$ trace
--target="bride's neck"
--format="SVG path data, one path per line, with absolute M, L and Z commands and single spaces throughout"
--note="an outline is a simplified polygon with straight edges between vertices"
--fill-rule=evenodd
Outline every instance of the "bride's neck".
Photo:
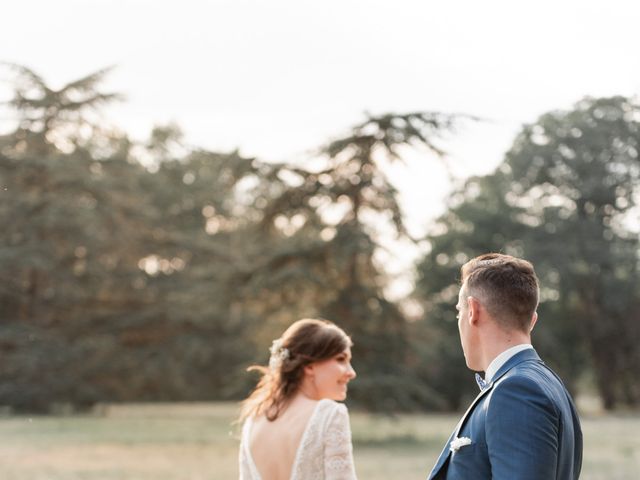
M 306 399 L 316 401 L 321 400 L 318 396 L 315 388 L 308 382 L 303 381 L 296 394 L 296 395 Z

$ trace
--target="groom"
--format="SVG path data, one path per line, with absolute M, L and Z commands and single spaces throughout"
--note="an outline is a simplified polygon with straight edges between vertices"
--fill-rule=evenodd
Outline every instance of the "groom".
M 531 332 L 536 322 L 539 288 L 533 267 L 528 261 L 501 254 L 485 254 L 470 261 L 461 268 L 462 284 L 457 305 L 459 333 L 467 366 L 472 370 L 485 372 L 484 379 L 476 374 L 481 391 L 460 421 L 431 472 L 429 479 L 464 480 L 498 479 L 519 480 L 578 480 L 582 461 L 582 432 L 573 401 L 558 376 L 542 362 L 531 344 Z

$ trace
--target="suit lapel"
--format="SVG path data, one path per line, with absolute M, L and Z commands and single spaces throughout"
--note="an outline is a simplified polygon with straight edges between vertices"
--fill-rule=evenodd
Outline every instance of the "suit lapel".
M 477 396 L 465 412 L 445 446 L 429 477 L 431 479 L 435 478 L 440 470 L 444 465 L 450 454 L 449 446 L 451 441 L 458 436 L 468 417 L 480 400 L 491 391 L 496 382 L 511 369 L 523 361 L 532 360 L 542 361 L 533 348 L 521 351 L 509 359 L 496 373 L 491 381 Z
M 450 454 L 450 444 L 453 439 L 457 437 L 468 416 L 482 397 L 486 395 L 492 388 L 493 384 L 492 383 L 480 392 L 468 408 L 457 425 L 452 434 L 449 438 L 434 467 L 429 478 L 431 479 L 436 478 L 438 472 L 444 465 Z
M 478 395 L 467 410 L 460 421 L 455 431 L 455 436 L 457 437 L 468 416 L 473 410 L 481 398 L 491 391 L 496 382 L 510 370 L 517 365 L 528 360 L 536 360 L 541 361 L 534 349 L 530 348 L 522 351 L 510 358 L 496 373 L 492 379 L 482 391 Z

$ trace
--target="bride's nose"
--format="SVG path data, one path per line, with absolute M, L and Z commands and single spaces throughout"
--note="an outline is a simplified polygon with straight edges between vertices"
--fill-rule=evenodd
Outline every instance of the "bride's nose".
M 356 378 L 357 375 L 351 364 L 349 364 L 348 375 L 349 379 L 352 379 Z

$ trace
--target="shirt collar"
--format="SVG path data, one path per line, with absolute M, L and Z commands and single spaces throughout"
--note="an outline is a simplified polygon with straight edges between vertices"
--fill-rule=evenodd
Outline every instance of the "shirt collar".
M 533 348 L 531 344 L 526 343 L 524 344 L 520 344 L 509 348 L 498 355 L 489 365 L 486 370 L 485 375 L 485 382 L 489 383 L 492 379 L 495 374 L 511 357 L 524 350 Z

